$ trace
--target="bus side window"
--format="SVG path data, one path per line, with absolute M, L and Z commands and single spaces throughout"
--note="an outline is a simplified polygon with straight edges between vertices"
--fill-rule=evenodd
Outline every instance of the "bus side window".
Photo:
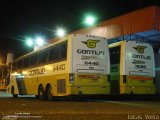
M 64 42 L 60 44 L 57 44 L 57 45 L 51 48 L 50 47 L 49 54 L 49 61 L 53 61 L 56 62 L 61 61 L 65 59 L 66 59 L 67 55 L 67 41 Z
M 38 65 L 39 64 L 43 64 L 47 62 L 48 56 L 48 51 L 46 51 L 39 53 Z
M 113 64 L 120 64 L 120 46 L 116 46 L 118 47 L 111 48 L 109 49 L 110 55 L 110 62 L 111 66 Z
M 29 67 L 29 58 L 25 58 L 24 61 L 23 67 L 25 68 Z
M 53 61 L 54 57 L 54 48 L 51 48 L 49 51 L 49 61 Z
M 66 59 L 67 57 L 67 42 L 65 42 L 61 47 L 61 59 Z
M 37 65 L 38 61 L 38 55 L 36 54 L 32 56 L 31 55 L 30 66 L 34 66 Z
M 52 60 L 57 61 L 59 61 L 61 56 L 61 52 L 59 51 L 61 51 L 60 46 L 56 46 L 54 49 L 54 59 Z
M 12 70 L 17 70 L 18 68 L 18 61 L 17 61 L 13 63 L 12 64 Z
M 21 60 L 20 59 L 17 63 L 17 69 L 21 69 L 23 66 L 23 61 Z
M 56 46 L 52 48 L 49 50 L 49 61 L 55 61 L 59 60 L 60 56 L 60 51 L 58 46 Z

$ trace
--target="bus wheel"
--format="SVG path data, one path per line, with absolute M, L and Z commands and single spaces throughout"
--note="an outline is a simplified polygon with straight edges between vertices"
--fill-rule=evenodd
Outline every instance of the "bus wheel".
M 15 90 L 13 86 L 12 85 L 11 93 L 13 96 L 13 98 L 17 98 L 18 96 L 18 94 L 15 94 Z
M 44 100 L 45 98 L 45 93 L 44 89 L 42 85 L 40 85 L 38 89 L 38 97 L 40 100 Z
M 35 98 L 38 99 L 39 98 L 38 95 L 35 95 Z
M 51 101 L 53 99 L 52 92 L 52 87 L 49 85 L 47 85 L 46 90 L 46 94 L 47 100 Z

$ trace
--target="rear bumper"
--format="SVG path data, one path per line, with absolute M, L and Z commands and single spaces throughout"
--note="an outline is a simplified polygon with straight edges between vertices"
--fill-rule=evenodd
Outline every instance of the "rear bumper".
M 71 95 L 106 95 L 110 93 L 110 87 L 108 86 L 73 86 L 75 87 L 71 87 Z
M 145 86 L 141 87 L 142 86 L 128 86 L 124 87 L 120 87 L 120 92 L 121 90 L 120 94 L 145 94 L 143 95 L 148 94 L 152 94 L 150 95 L 155 94 L 156 94 L 156 88 L 151 86 L 152 87 L 147 86 L 149 87 Z

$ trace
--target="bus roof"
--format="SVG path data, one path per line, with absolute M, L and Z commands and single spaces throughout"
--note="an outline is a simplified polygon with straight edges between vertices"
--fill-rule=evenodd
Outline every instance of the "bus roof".
M 120 41 L 115 43 L 110 44 L 109 47 L 110 48 L 117 46 L 119 46 L 127 41 L 125 39 L 124 41 Z
M 45 49 L 55 45 L 64 41 L 67 40 L 67 39 L 69 35 L 66 36 L 57 40 L 53 43 L 52 44 L 48 44 L 45 46 L 39 49 L 26 54 L 15 59 L 13 62 L 17 61 L 25 57 L 33 54 L 41 51 L 45 50 Z
M 124 44 L 127 42 L 134 42 L 143 43 L 151 45 L 151 44 L 144 42 L 137 41 L 133 41 L 123 40 L 125 41 L 121 41 L 114 43 L 110 44 L 109 47 L 110 48 L 117 46 L 121 46 L 119 45 Z
M 67 35 L 61 38 L 55 40 L 55 42 L 53 42 L 37 50 L 36 50 L 24 55 L 17 58 L 12 62 L 14 62 L 26 57 L 27 56 L 28 56 L 41 51 L 46 49 L 47 48 L 48 48 L 62 42 L 66 40 L 69 40 L 67 39 L 71 36 L 89 36 L 100 37 L 102 36 L 98 36 L 83 34 L 69 34 L 71 35 Z M 103 36 L 102 38 L 104 38 Z

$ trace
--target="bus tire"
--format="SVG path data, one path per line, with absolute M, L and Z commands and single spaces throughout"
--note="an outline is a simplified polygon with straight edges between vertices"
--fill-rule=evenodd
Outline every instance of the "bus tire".
M 15 90 L 13 86 L 12 85 L 11 93 L 13 96 L 13 98 L 17 98 L 18 96 L 18 94 L 15 94 Z
M 38 95 L 35 95 L 35 98 L 38 99 L 39 98 Z
M 44 100 L 45 98 L 45 93 L 44 89 L 42 85 L 41 84 L 38 88 L 38 97 L 40 100 Z
M 53 100 L 52 89 L 51 85 L 47 85 L 46 90 L 46 97 L 48 101 L 49 101 Z

